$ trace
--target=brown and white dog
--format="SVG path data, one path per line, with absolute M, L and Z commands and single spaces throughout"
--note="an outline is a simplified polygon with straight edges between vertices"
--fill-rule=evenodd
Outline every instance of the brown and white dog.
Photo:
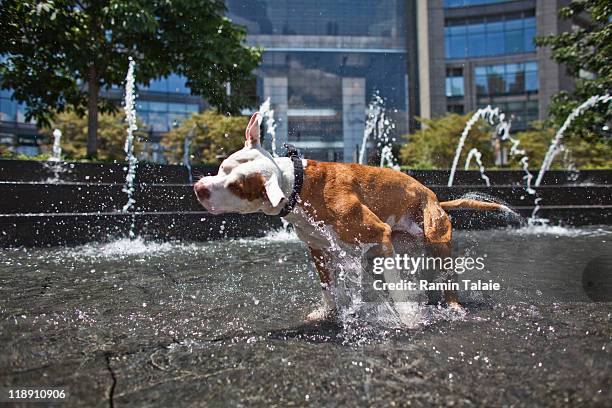
M 334 314 L 336 307 L 334 292 L 334 268 L 329 237 L 317 224 L 323 224 L 336 240 L 350 248 L 366 244 L 374 244 L 375 252 L 381 256 L 393 256 L 392 234 L 398 232 L 423 241 L 430 256 L 449 256 L 452 233 L 451 221 L 445 210 L 453 208 L 467 208 L 481 210 L 504 210 L 508 208 L 500 204 L 467 199 L 439 202 L 433 192 L 410 176 L 394 170 L 347 163 L 333 163 L 301 160 L 303 171 L 303 183 L 297 204 L 284 218 L 292 223 L 299 238 L 308 245 L 322 284 L 324 305 L 307 316 L 310 320 L 326 318 Z M 217 175 L 202 178 L 193 186 L 198 199 L 211 214 L 232 212 L 243 213 L 263 212 L 269 215 L 280 215 L 294 192 L 296 177 L 293 160 L 287 157 L 274 158 L 260 145 L 260 114 L 254 113 L 247 126 L 245 146 L 222 162 Z M 444 295 L 449 306 L 460 307 L 454 294 L 449 292 Z

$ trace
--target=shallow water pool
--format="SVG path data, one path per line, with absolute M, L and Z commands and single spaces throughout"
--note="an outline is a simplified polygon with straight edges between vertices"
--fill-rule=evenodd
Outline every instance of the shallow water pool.
M 195 243 L 152 242 L 123 240 L 70 248 L 0 249 L 0 380 L 2 386 L 59 387 L 67 391 L 66 405 L 81 406 L 135 405 L 266 406 L 309 405 L 320 406 L 487 405 L 606 405 L 612 384 L 612 305 L 609 291 L 601 289 L 612 263 L 612 230 L 608 227 L 597 228 L 528 227 L 522 229 L 460 232 L 454 237 L 461 252 L 486 256 L 486 270 L 468 277 L 500 282 L 500 291 L 471 291 L 458 294 L 468 313 L 459 315 L 435 306 L 423 306 L 429 318 L 412 330 L 368 322 L 306 324 L 303 317 L 320 303 L 318 284 L 304 245 L 291 233 L 275 232 L 264 238 Z

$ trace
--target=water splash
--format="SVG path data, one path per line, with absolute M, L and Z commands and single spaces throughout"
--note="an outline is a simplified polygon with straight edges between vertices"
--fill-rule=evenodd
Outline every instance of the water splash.
M 287 243 L 301 243 L 301 242 L 296 233 L 291 229 L 279 228 L 281 229 L 272 230 L 268 232 L 262 237 L 256 237 L 240 238 L 236 239 L 237 242 L 253 244 L 270 243 L 278 243 L 282 244 Z
M 399 170 L 399 167 L 392 153 L 392 145 L 395 140 L 391 135 L 395 127 L 395 123 L 387 117 L 383 99 L 377 92 L 368 106 L 368 112 L 365 124 L 364 134 L 359 154 L 359 164 L 366 164 L 366 157 L 368 140 L 375 142 L 376 146 L 381 152 L 381 157 L 380 166 L 383 167 L 387 166 Z
M 278 157 L 276 143 L 276 125 L 274 117 L 274 111 L 271 107 L 271 103 L 270 98 L 267 98 L 264 103 L 260 106 L 259 111 L 261 120 L 265 120 L 266 129 L 266 133 L 270 134 L 271 140 L 271 148 L 273 157 Z
M 533 175 L 529 170 L 529 158 L 525 150 L 519 148 L 520 140 L 517 139 L 511 136 L 510 132 L 511 126 L 511 121 L 505 121 L 505 114 L 501 113 L 499 118 L 500 122 L 498 129 L 502 141 L 508 141 L 512 144 L 509 153 L 510 157 L 517 156 L 522 156 L 519 161 L 525 174 L 523 178 L 525 181 L 525 189 L 528 194 L 533 195 L 535 194 L 535 190 L 531 186 Z
M 558 237 L 585 237 L 589 236 L 593 237 L 600 236 L 604 236 L 612 234 L 612 230 L 608 230 L 600 228 L 593 230 L 587 230 L 571 227 L 567 227 L 555 225 L 539 224 L 528 224 L 520 228 L 510 228 L 506 230 L 512 235 L 525 236 L 537 235 L 536 236 L 550 235 Z
M 52 150 L 52 155 L 50 159 L 48 160 L 52 161 L 56 161 L 56 162 L 61 160 L 61 155 L 62 151 L 61 144 L 61 140 L 62 132 L 58 129 L 54 129 L 53 134 L 54 140 Z
M 66 171 L 61 162 L 61 153 L 62 155 L 61 140 L 62 132 L 58 129 L 54 129 L 53 134 L 54 140 L 52 148 L 52 154 L 50 158 L 43 165 L 45 168 L 50 169 L 54 176 L 44 180 L 45 183 L 54 184 L 60 183 L 60 173 L 64 173 Z
M 525 182 L 525 188 L 528 194 L 533 195 L 534 195 L 536 191 L 531 187 L 531 183 L 533 178 L 533 174 L 529 171 L 529 165 L 528 160 L 530 159 L 526 155 L 521 158 L 520 162 L 522 166 L 523 170 L 526 174 L 523 178 L 524 178 Z
M 195 125 L 187 134 L 184 140 L 184 145 L 183 164 L 186 168 L 188 172 L 188 180 L 189 184 L 193 184 L 192 166 L 191 168 L 190 157 L 191 143 L 193 135 L 195 129 Z
M 401 294 L 390 293 L 391 298 L 382 298 L 375 302 L 366 302 L 363 298 L 363 277 L 366 272 L 365 267 L 366 262 L 365 255 L 373 244 L 363 244 L 357 247 L 348 246 L 339 240 L 331 227 L 309 215 L 303 208 L 299 207 L 296 213 L 307 221 L 321 237 L 327 241 L 327 251 L 331 258 L 331 262 L 335 265 L 334 282 L 330 290 L 338 308 L 338 318 L 342 322 L 343 330 L 342 336 L 347 341 L 352 341 L 357 338 L 362 338 L 362 332 L 372 326 L 381 327 L 413 327 L 422 322 L 422 310 L 419 304 L 411 301 Z M 394 277 L 393 282 L 399 281 L 399 277 Z M 385 274 L 385 280 L 390 282 L 389 277 Z M 308 208 L 308 202 L 304 206 Z
M 130 56 L 128 72 L 126 76 L 125 95 L 125 104 L 124 109 L 128 126 L 127 129 L 127 135 L 124 147 L 126 155 L 126 160 L 128 164 L 126 176 L 126 181 L 122 191 L 126 193 L 128 198 L 127 203 L 123 206 L 121 211 L 125 213 L 129 211 L 136 202 L 133 198 L 134 188 L 134 183 L 136 176 L 136 170 L 138 161 L 134 154 L 134 131 L 137 130 L 135 103 L 135 78 L 134 74 L 135 66 L 135 62 Z M 132 239 L 134 236 L 134 217 L 132 217 L 132 222 L 129 234 Z
M 496 129 L 498 134 L 501 132 L 505 132 L 509 128 L 504 119 L 503 113 L 497 108 L 493 108 L 489 105 L 484 108 L 478 109 L 467 122 L 459 140 L 450 173 L 447 186 L 452 186 L 461 153 L 468 135 L 473 126 L 481 119 L 488 121 L 492 126 L 496 118 L 499 122 Z
M 575 182 L 579 177 L 580 171 L 577 167 L 571 150 L 562 144 L 561 148 L 563 152 L 563 156 L 562 160 L 564 167 L 568 173 L 567 177 L 567 181 L 571 182 Z
M 535 187 L 539 187 L 543 179 L 544 175 L 549 169 L 554 159 L 559 152 L 559 148 L 561 144 L 564 134 L 573 122 L 586 111 L 600 103 L 606 103 L 612 101 L 612 95 L 608 94 L 603 95 L 595 95 L 588 99 L 570 113 L 561 127 L 556 133 L 552 140 L 543 162 L 535 183 Z
M 466 161 L 465 166 L 465 170 L 469 170 L 470 163 L 472 158 L 473 157 L 477 163 L 481 174 L 481 178 L 486 182 L 487 187 L 490 187 L 490 181 L 489 177 L 485 173 L 485 169 L 482 163 L 482 156 L 481 152 L 479 152 L 477 148 L 472 148 L 469 152 Z
M 147 242 L 141 236 L 133 239 L 122 238 L 105 243 L 91 243 L 76 247 L 73 251 L 75 258 L 81 258 L 83 257 L 97 259 L 102 259 L 107 258 L 114 259 L 140 255 L 155 256 L 160 256 L 166 253 L 181 249 L 181 246 L 186 246 L 185 252 L 196 246 L 169 242 Z

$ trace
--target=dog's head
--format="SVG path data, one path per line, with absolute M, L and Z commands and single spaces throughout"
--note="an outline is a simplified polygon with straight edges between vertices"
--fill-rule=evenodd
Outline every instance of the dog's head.
M 260 131 L 261 115 L 257 112 L 251 117 L 245 133 L 245 144 L 244 148 L 234 153 L 222 162 L 217 175 L 202 178 L 194 184 L 194 190 L 199 201 L 208 211 L 214 214 L 231 212 L 244 213 L 251 213 L 260 211 L 272 215 L 279 213 L 285 196 L 280 186 L 282 175 L 279 167 L 270 154 L 262 148 L 260 141 Z

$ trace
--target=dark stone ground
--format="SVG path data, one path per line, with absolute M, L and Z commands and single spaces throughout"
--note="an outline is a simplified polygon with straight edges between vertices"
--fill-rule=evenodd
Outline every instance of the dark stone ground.
M 397 330 L 370 323 L 304 325 L 303 318 L 318 302 L 317 286 L 303 245 L 289 236 L 205 243 L 147 243 L 140 240 L 66 248 L 0 250 L 0 387 L 61 387 L 69 394 L 63 405 L 70 406 L 405 406 L 610 406 L 612 379 L 612 303 L 592 302 L 581 283 L 590 261 L 611 255 L 612 233 L 592 228 L 576 230 L 520 231 L 481 231 L 457 236 L 464 250 L 487 255 L 487 270 L 481 278 L 500 281 L 503 291 L 460 294 L 469 314 L 462 318 L 444 310 L 428 309 L 428 323 L 412 330 Z M 597 268 L 610 266 L 606 259 Z

